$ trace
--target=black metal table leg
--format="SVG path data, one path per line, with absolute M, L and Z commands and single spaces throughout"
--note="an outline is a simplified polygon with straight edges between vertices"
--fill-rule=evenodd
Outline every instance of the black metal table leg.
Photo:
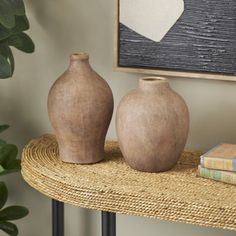
M 52 202 L 52 221 L 53 225 L 52 234 L 54 236 L 64 236 L 64 203 L 53 199 Z
M 102 211 L 102 236 L 116 236 L 116 214 L 114 213 Z

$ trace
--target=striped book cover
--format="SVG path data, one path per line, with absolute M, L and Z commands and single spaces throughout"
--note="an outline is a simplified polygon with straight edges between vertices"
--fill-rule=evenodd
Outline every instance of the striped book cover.
M 214 180 L 235 185 L 236 185 L 236 173 L 234 172 L 227 171 L 215 170 L 204 168 L 199 165 L 198 168 L 198 176 L 202 176 L 201 177 Z
M 201 166 L 206 168 L 213 169 L 231 171 L 236 171 L 236 144 L 233 144 L 221 143 L 206 153 L 201 156 L 200 159 Z

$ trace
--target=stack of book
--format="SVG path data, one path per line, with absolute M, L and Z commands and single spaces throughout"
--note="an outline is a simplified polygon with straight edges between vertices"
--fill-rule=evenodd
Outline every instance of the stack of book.
M 223 143 L 218 145 L 200 157 L 200 164 L 198 168 L 198 175 L 202 177 L 210 179 L 236 185 L 236 144 L 231 144 Z

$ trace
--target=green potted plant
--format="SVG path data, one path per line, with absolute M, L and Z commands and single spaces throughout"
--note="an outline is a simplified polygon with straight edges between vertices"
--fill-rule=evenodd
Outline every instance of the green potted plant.
M 0 0 L 0 79 L 5 79 L 10 77 L 13 75 L 15 66 L 14 58 L 12 53 L 11 46 L 12 46 L 24 52 L 28 53 L 32 53 L 34 50 L 34 44 L 30 37 L 23 31 L 29 30 L 29 22 L 26 16 L 24 3 L 23 0 Z M 16 225 L 10 221 L 16 220 L 26 216 L 28 213 L 28 209 L 24 207 L 14 205 L 5 207 L 8 197 L 8 192 L 6 184 L 2 181 L 0 181 L 0 229 L 9 235 L 14 236 L 18 235 L 18 230 Z M 14 144 L 8 144 L 5 140 L 0 139 L 0 176 L 19 171 L 21 167 L 20 162 L 17 158 L 18 149 Z M 6 130 L 10 126 L 6 125 L 0 125 L 0 133 Z

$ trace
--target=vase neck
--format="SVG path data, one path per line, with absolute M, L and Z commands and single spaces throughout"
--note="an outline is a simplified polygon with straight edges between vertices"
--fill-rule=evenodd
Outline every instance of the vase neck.
M 91 68 L 89 62 L 89 55 L 86 53 L 73 53 L 75 54 L 71 54 L 70 59 L 70 63 L 69 70 L 82 70 L 86 68 Z
M 160 92 L 170 88 L 169 84 L 167 80 L 168 79 L 166 79 L 162 77 L 144 77 L 146 78 L 141 78 L 139 81 L 139 87 L 141 90 L 148 91 L 156 91 Z

